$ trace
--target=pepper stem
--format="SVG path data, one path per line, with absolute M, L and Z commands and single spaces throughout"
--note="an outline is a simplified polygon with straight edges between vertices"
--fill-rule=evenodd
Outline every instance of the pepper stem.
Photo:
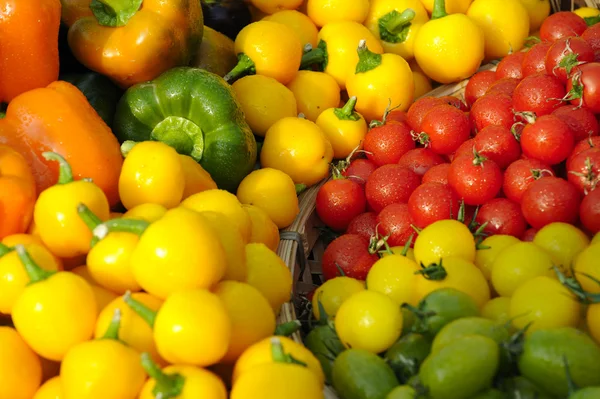
M 134 234 L 138 235 L 142 235 L 146 229 L 150 225 L 147 221 L 131 219 L 113 219 L 102 223 L 96 226 L 93 230 L 93 235 L 99 240 L 105 238 L 108 233 L 113 232 L 125 232 Z
M 311 49 L 303 54 L 300 67 L 301 70 L 312 69 L 313 66 L 318 66 L 317 70 L 322 71 L 326 68 L 328 61 L 327 45 L 322 39 L 316 48 Z
M 132 298 L 130 290 L 123 295 L 123 301 L 151 327 L 153 327 L 156 319 L 157 312 L 152 310 L 142 303 Z
M 120 27 L 125 26 L 141 7 L 143 0 L 92 0 L 90 7 L 99 24 L 103 26 L 114 27 Z
M 105 339 L 118 340 L 119 338 L 119 331 L 121 323 L 121 318 L 122 314 L 120 309 L 118 307 L 114 312 L 110 323 L 105 333 L 101 339 Z
M 355 111 L 355 107 L 357 102 L 357 97 L 352 95 L 346 103 L 342 108 L 335 108 L 333 112 L 334 112 L 335 116 L 340 120 L 347 120 L 356 121 L 360 120 L 360 115 Z
M 372 70 L 376 68 L 381 65 L 382 59 L 382 55 L 373 52 L 368 49 L 365 39 L 361 39 L 359 43 L 357 51 L 359 58 L 356 68 L 355 73 L 364 73 Z
M 96 215 L 84 204 L 80 203 L 77 207 L 77 211 L 79 216 L 90 230 L 93 231 L 98 225 L 102 223 L 102 220 Z
M 2 243 L 0 243 L 0 257 L 1 257 L 10 252 L 12 252 L 13 249 L 9 247 Z
M 431 18 L 431 20 L 433 20 L 445 17 L 449 14 L 446 12 L 445 1 L 446 0 L 434 0 L 432 13 Z
M 295 320 L 288 322 L 277 325 L 277 326 L 275 330 L 275 335 L 278 336 L 282 336 L 289 337 L 300 329 L 301 325 L 300 321 L 296 320 Z
M 55 152 L 45 152 L 41 154 L 46 160 L 53 161 L 57 161 L 59 164 L 59 176 L 57 184 L 66 184 L 74 181 L 73 176 L 72 170 L 69 164 L 64 157 L 59 154 Z
M 234 68 L 230 72 L 225 75 L 224 80 L 228 83 L 232 83 L 243 76 L 256 74 L 256 68 L 254 62 L 245 54 L 242 53 L 238 55 L 238 62 Z
M 157 124 L 153 129 L 151 133 L 151 139 L 155 141 L 159 141 L 164 143 L 175 149 L 180 154 L 189 155 L 197 162 L 201 161 L 204 150 L 204 135 L 202 130 L 197 124 L 186 118 L 175 116 L 169 116 Z
M 48 271 L 43 269 L 38 265 L 35 262 L 31 256 L 27 251 L 24 246 L 19 244 L 14 247 L 20 260 L 21 261 L 30 280 L 30 284 L 36 283 L 45 280 L 57 272 L 52 271 Z
M 392 34 L 399 34 L 416 16 L 415 10 L 409 8 L 400 13 L 396 12 L 384 25 L 385 29 Z
M 179 397 L 182 393 L 186 378 L 179 374 L 165 374 L 160 368 L 152 359 L 149 353 L 146 352 L 141 354 L 141 364 L 146 372 L 156 383 L 152 391 L 153 396 L 154 398 L 167 399 Z
M 274 361 L 280 363 L 297 364 L 306 367 L 306 363 L 299 361 L 289 354 L 285 353 L 281 340 L 277 337 L 273 337 L 271 340 L 271 346 L 272 356 Z
M 126 140 L 121 146 L 120 148 L 122 156 L 125 158 L 126 158 L 129 153 L 138 142 L 137 142 L 130 140 Z

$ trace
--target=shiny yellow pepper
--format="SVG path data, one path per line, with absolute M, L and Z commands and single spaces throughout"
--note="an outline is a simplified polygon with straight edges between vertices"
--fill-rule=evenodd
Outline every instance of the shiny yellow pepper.
M 13 399 L 31 399 L 42 382 L 42 370 L 40 359 L 28 346 L 14 328 L 6 326 L 0 326 L 0 398 Z

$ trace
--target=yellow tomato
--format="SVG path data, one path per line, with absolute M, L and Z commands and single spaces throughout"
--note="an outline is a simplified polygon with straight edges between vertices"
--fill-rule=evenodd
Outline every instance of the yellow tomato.
M 288 88 L 294 93 L 298 107 L 298 112 L 302 113 L 309 120 L 315 122 L 322 112 L 329 108 L 336 107 L 340 101 L 340 89 L 334 78 L 324 72 L 312 71 L 299 71 L 295 78 L 288 84 Z
M 323 307 L 327 316 L 334 317 L 342 304 L 347 299 L 358 292 L 365 290 L 365 283 L 356 279 L 344 276 L 340 276 L 327 281 L 319 287 L 318 287 L 314 293 L 312 301 L 312 308 L 314 316 L 318 321 L 321 318 L 319 304 L 320 303 Z
M 31 399 L 41 384 L 42 374 L 42 368 L 38 355 L 32 351 L 15 329 L 8 327 L 0 326 L 0 398 L 5 399 Z
M 575 276 L 580 283 L 583 289 L 589 293 L 600 294 L 600 284 L 599 284 L 584 275 L 588 275 L 600 281 L 600 244 L 596 243 L 591 245 L 581 252 L 574 263 L 574 268 Z
M 475 264 L 482 272 L 488 281 L 491 279 L 492 267 L 495 260 L 499 253 L 509 246 L 520 242 L 520 240 L 510 235 L 502 235 L 498 234 L 487 237 L 482 241 L 480 247 L 483 249 L 477 249 L 475 257 Z
M 470 262 L 474 261 L 476 251 L 474 238 L 468 227 L 458 221 L 449 219 L 435 222 L 425 228 L 420 232 L 415 241 L 414 248 L 415 258 L 418 264 L 422 264 L 426 266 L 438 262 L 442 259 L 448 257 L 460 257 Z
M 599 232 L 595 234 L 590 243 L 591 244 L 593 244 L 600 243 L 600 232 Z
M 391 254 L 386 252 L 382 253 L 382 257 L 390 256 L 395 254 L 402 255 L 405 250 L 404 246 L 396 246 L 390 248 Z M 415 261 L 414 253 L 414 249 L 412 248 L 408 248 L 406 255 L 403 255 L 412 260 Z
M 596 342 L 600 345 L 600 304 L 593 304 L 588 307 L 586 318 L 587 320 L 587 326 L 589 333 Z
M 401 334 L 403 323 L 403 317 L 400 308 L 396 302 L 386 295 L 375 291 L 365 290 L 353 295 L 343 302 L 336 315 L 335 322 L 335 329 L 342 343 L 347 347 L 366 350 L 376 354 L 385 351 L 394 344 Z
M 268 129 L 277 121 L 285 117 L 295 117 L 298 113 L 297 103 L 293 92 L 281 83 L 271 77 L 259 75 L 250 75 L 243 78 L 235 82 L 232 86 L 243 110 L 247 122 L 254 133 L 263 138 Z
M 499 295 L 509 297 L 522 285 L 533 278 L 540 276 L 554 276 L 552 268 L 553 264 L 552 259 L 548 253 L 541 248 L 530 242 L 520 242 L 507 247 L 498 254 L 492 265 L 491 280 L 493 286 L 495 290 Z
M 208 172 L 197 162 L 190 156 L 181 154 L 179 156 L 183 169 L 185 182 L 183 195 L 181 199 L 185 199 L 194 194 L 211 189 L 216 189 L 217 185 Z
M 416 262 L 401 255 L 390 255 L 382 258 L 375 262 L 367 275 L 366 284 L 369 290 L 379 292 L 388 296 L 398 304 L 408 303 L 415 306 L 418 302 L 415 298 L 415 288 L 418 276 L 416 274 L 420 269 Z
M 93 278 L 90 274 L 87 266 L 78 266 L 71 270 L 71 272 L 76 274 L 85 279 L 88 283 L 92 289 L 94 296 L 96 304 L 97 312 L 100 313 L 107 305 L 118 297 L 115 293 L 99 285 Z
M 197 399 L 201 398 L 220 399 L 227 399 L 227 390 L 222 380 L 215 374 L 207 370 L 193 366 L 179 365 L 172 365 L 160 370 L 152 370 L 151 377 L 144 385 L 139 395 L 139 399 L 154 399 L 158 397 L 156 393 L 159 392 L 165 397 L 175 397 L 178 399 Z M 178 380 L 173 377 L 178 375 L 184 378 L 182 386 L 178 385 Z M 161 383 L 157 385 L 157 380 L 152 375 L 157 373 L 156 377 L 161 379 Z M 177 396 L 169 396 L 174 394 Z
M 145 203 L 136 206 L 127 211 L 123 216 L 123 219 L 135 219 L 147 221 L 148 223 L 152 223 L 158 220 L 164 216 L 167 210 L 163 205 L 152 203 Z
M 308 0 L 307 5 L 307 14 L 315 23 L 318 27 L 322 27 L 329 23 L 341 21 L 351 21 L 359 23 L 363 22 L 367 16 L 370 5 L 369 0 L 354 0 L 351 2 L 344 0 Z
M 303 45 L 309 44 L 314 47 L 316 47 L 318 43 L 317 39 L 318 35 L 318 29 L 310 18 L 306 15 L 294 9 L 286 9 L 288 10 L 279 11 L 265 17 L 263 20 L 280 23 L 284 24 L 293 30 L 298 36 Z
M 260 156 L 261 165 L 265 168 L 273 168 L 282 171 L 291 177 L 295 184 L 304 184 L 310 187 L 325 178 L 329 172 L 329 166 L 333 158 L 333 149 L 322 130 L 315 123 L 305 119 L 288 117 L 282 119 L 273 125 L 266 134 Z
M 300 6 L 303 0 L 250 0 L 250 3 L 255 7 L 261 11 L 267 14 L 271 14 L 279 12 L 282 10 L 294 10 Z
M 250 217 L 252 226 L 252 231 L 249 243 L 261 243 L 265 245 L 273 251 L 277 251 L 279 245 L 280 237 L 278 226 L 273 222 L 265 211 L 255 205 L 243 204 L 243 208 L 246 210 Z
M 37 391 L 32 399 L 64 399 L 60 377 L 57 376 L 52 378 L 44 383 Z
M 489 319 L 494 320 L 500 323 L 506 323 L 509 319 L 510 309 L 510 305 L 511 299 L 507 297 L 496 297 L 487 302 L 482 309 L 481 313 L 482 317 Z
M 541 228 L 536 234 L 532 242 L 547 251 L 552 258 L 555 265 L 561 268 L 564 273 L 569 273 L 572 265 L 579 254 L 588 246 L 590 241 L 586 234 L 572 224 L 555 222 L 547 225 Z
M 458 13 L 465 14 L 467 11 L 473 0 L 446 0 L 445 3 L 446 10 L 448 14 L 453 14 Z M 435 0 L 420 0 L 423 5 L 430 14 L 431 14 L 434 8 L 434 4 Z
M 530 22 L 530 32 L 534 32 L 538 30 L 542 24 L 545 19 L 550 15 L 551 7 L 550 0 L 520 0 L 526 9 L 528 13 Z
M 490 60 L 503 57 L 513 52 L 520 51 L 523 47 L 526 38 L 528 37 L 530 28 L 529 15 L 526 9 L 519 0 L 475 0 L 468 9 L 467 16 L 477 23 L 484 33 L 485 45 L 485 57 Z
M 294 182 L 290 176 L 278 169 L 271 168 L 265 167 L 252 172 L 242 180 L 237 190 L 237 197 L 240 203 L 252 205 L 257 207 L 264 211 L 269 217 L 280 229 L 285 228 L 292 224 L 299 212 L 299 205 Z
M 521 329 L 532 322 L 526 333 L 530 333 L 542 329 L 565 327 L 577 327 L 581 314 L 581 305 L 570 291 L 557 280 L 544 276 L 539 276 L 531 279 L 520 286 L 511 297 L 510 308 L 510 317 L 515 328 Z
M 573 12 L 583 18 L 591 17 L 595 17 L 599 15 L 600 15 L 600 9 L 596 8 L 588 7 L 581 7 L 579 8 L 574 10 Z

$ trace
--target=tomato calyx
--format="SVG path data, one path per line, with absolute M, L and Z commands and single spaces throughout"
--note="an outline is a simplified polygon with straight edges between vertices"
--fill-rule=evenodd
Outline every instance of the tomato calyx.
M 415 324 L 411 327 L 411 332 L 419 334 L 427 334 L 430 330 L 428 326 L 429 324 L 428 320 L 432 317 L 437 315 L 436 311 L 426 310 L 427 303 L 423 301 L 416 307 L 407 303 L 403 303 L 401 306 L 401 309 L 405 309 L 411 312 L 415 317 Z
M 594 25 L 598 23 L 600 23 L 600 15 L 595 16 L 585 17 L 583 18 L 586 23 L 587 26 L 589 27 Z
M 411 136 L 413 140 L 420 144 L 424 146 L 424 148 L 428 148 L 430 145 L 430 138 L 428 134 L 424 132 L 417 132 L 413 130 L 412 132 L 411 130 Z
M 373 52 L 368 49 L 365 39 L 361 39 L 358 46 L 357 51 L 359 58 L 359 60 L 356 66 L 355 74 L 364 73 L 368 72 L 380 66 L 382 62 L 382 55 Z
M 307 367 L 307 364 L 299 360 L 294 358 L 291 354 L 285 353 L 281 340 L 277 337 L 273 337 L 271 340 L 271 350 L 272 356 L 274 361 L 278 363 L 283 363 L 301 365 L 299 366 Z
M 381 17 L 378 21 L 380 36 L 380 40 L 390 43 L 403 43 L 407 39 L 412 23 L 412 21 L 416 16 L 415 10 L 408 8 L 401 13 L 396 10 L 393 10 Z
M 484 224 L 479 224 L 476 220 L 479 211 L 479 207 L 476 207 L 473 213 L 471 220 L 467 226 L 469 230 L 474 236 L 476 245 L 476 249 L 490 249 L 491 247 L 482 244 L 483 240 L 488 236 L 484 231 L 488 224 L 488 222 L 482 223 Z M 466 207 L 464 201 L 465 200 L 461 200 L 456 220 L 461 223 L 465 224 L 466 216 Z
M 279 336 L 289 337 L 298 331 L 301 327 L 301 322 L 298 320 L 294 320 L 280 324 L 277 325 L 275 330 L 274 335 Z
M 139 301 L 135 300 L 132 296 L 131 291 L 127 291 L 123 296 L 123 302 L 128 306 L 147 323 L 150 327 L 154 326 L 157 314 L 157 312 L 149 308 L 145 305 Z
M 565 43 L 565 48 L 563 52 L 563 57 L 560 61 L 559 64 L 554 67 L 552 72 L 556 77 L 556 70 L 560 68 L 564 68 L 568 77 L 570 75 L 572 70 L 577 66 L 584 64 L 586 62 L 582 62 L 578 60 L 579 54 L 573 51 L 570 45 L 570 39 L 567 39 Z
M 175 398 L 181 395 L 185 384 L 185 377 L 178 373 L 170 374 L 163 372 L 160 368 L 152 359 L 150 354 L 146 352 L 141 354 L 141 365 L 147 374 L 156 381 L 155 387 L 153 388 L 152 393 L 155 398 L 161 398 L 166 399 Z
M 488 159 L 488 158 L 482 155 L 477 151 L 475 146 L 473 146 L 473 158 L 472 162 L 474 166 L 481 166 L 483 169 L 484 165 L 484 162 L 489 160 Z
M 384 126 L 387 122 L 387 118 L 388 118 L 390 113 L 397 109 L 401 106 L 400 104 L 393 107 L 392 106 L 391 99 L 388 99 L 388 105 L 387 105 L 383 115 L 381 121 L 377 120 L 372 120 L 369 124 L 369 129 L 373 129 L 372 128 Z
M 541 40 L 539 37 L 535 36 L 528 36 L 524 41 L 524 47 L 526 48 L 530 48 L 537 44 L 541 42 Z
M 537 116 L 534 112 L 528 111 L 513 111 L 514 115 L 519 117 L 524 120 L 527 124 L 533 124 L 537 120 Z M 519 122 L 518 122 L 513 125 L 513 127 L 519 123 Z M 521 122 L 520 122 L 521 125 L 525 124 Z
M 585 158 L 585 171 L 583 172 L 569 171 L 568 173 L 575 175 L 584 179 L 584 194 L 587 195 L 591 191 L 595 190 L 600 182 L 600 176 L 594 172 L 594 166 L 591 161 L 590 157 Z
M 33 259 L 24 246 L 19 244 L 14 247 L 14 251 L 15 250 L 30 280 L 30 284 L 34 284 L 45 280 L 57 273 L 56 271 L 51 271 L 45 270 L 38 265 Z
M 420 264 L 421 270 L 415 271 L 414 274 L 418 274 L 422 275 L 426 279 L 432 281 L 440 281 L 444 280 L 447 276 L 447 272 L 442 263 L 444 260 L 440 259 L 439 263 L 433 263 L 427 266 L 422 263 Z
M 553 265 L 554 272 L 555 272 L 560 283 L 572 293 L 581 303 L 586 304 L 596 304 L 600 303 L 600 294 L 596 294 L 588 292 L 582 287 L 580 283 L 575 276 L 575 272 L 571 269 L 572 277 L 568 277 L 557 267 Z M 579 273 L 584 277 L 589 279 L 596 283 L 600 286 L 600 280 L 586 273 Z
M 503 354 L 508 361 L 508 363 L 512 365 L 517 365 L 518 359 L 524 351 L 525 335 L 530 326 L 534 323 L 530 322 L 521 329 L 517 331 L 511 336 L 506 340 L 500 343 L 500 348 Z M 513 322 L 510 320 L 505 324 L 509 325 Z
M 572 86 L 571 90 L 560 100 L 565 102 L 579 99 L 579 104 L 573 109 L 580 109 L 583 105 L 584 85 L 581 78 L 582 74 L 581 71 L 577 71 L 571 78 Z

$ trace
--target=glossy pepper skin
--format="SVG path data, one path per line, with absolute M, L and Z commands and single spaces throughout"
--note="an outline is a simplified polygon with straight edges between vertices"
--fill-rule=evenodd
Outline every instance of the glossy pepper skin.
M 21 93 L 37 88 L 45 86 L 58 79 L 59 68 L 58 37 L 60 23 L 61 7 L 60 0 L 0 0 L 0 103 L 9 102 Z
M 154 79 L 162 73 L 174 67 L 189 64 L 202 38 L 203 30 L 203 17 L 200 0 L 186 1 L 180 0 L 68 0 L 63 3 L 63 21 L 70 26 L 68 37 L 69 44 L 75 57 L 88 68 L 109 77 L 123 88 Z
M 58 163 L 45 159 L 42 154 L 46 152 L 56 152 L 64 156 L 69 163 L 76 179 L 91 178 L 106 194 L 111 206 L 119 203 L 118 188 L 118 180 L 123 160 L 118 142 L 111 131 L 94 110 L 80 90 L 68 82 L 57 81 L 44 88 L 36 89 L 25 93 L 15 98 L 8 106 L 5 118 L 0 119 L 0 144 L 9 145 L 23 155 L 33 172 L 38 194 L 58 181 Z
M 130 141 L 138 142 L 152 140 L 161 141 L 175 148 L 178 153 L 191 156 L 209 173 L 220 188 L 231 191 L 235 190 L 243 178 L 253 170 L 257 155 L 256 142 L 231 88 L 221 77 L 201 69 L 186 67 L 180 67 L 169 70 L 153 81 L 137 85 L 129 88 L 119 102 L 113 125 L 114 133 L 121 142 Z

